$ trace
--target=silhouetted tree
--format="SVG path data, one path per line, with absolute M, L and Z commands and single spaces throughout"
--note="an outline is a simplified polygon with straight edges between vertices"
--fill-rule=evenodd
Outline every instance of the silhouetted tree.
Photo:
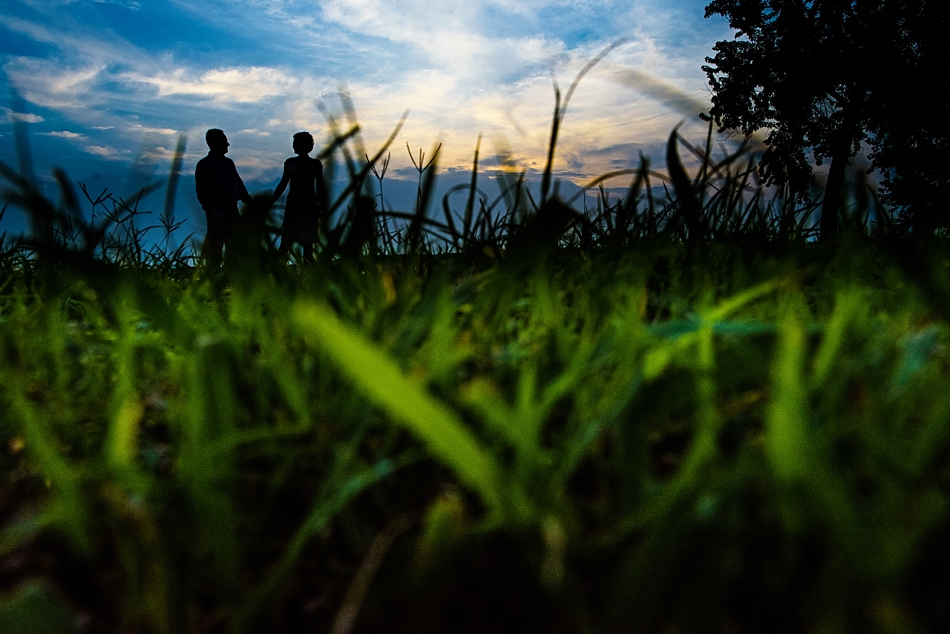
M 849 0 L 715 0 L 706 7 L 705 16 L 723 15 L 737 32 L 736 39 L 718 42 L 714 47 L 715 57 L 707 57 L 704 68 L 714 93 L 710 117 L 723 129 L 738 130 L 748 134 L 766 127 L 769 131 L 759 169 L 766 183 L 787 187 L 793 195 L 805 198 L 813 176 L 806 152 L 810 148 L 818 165 L 829 157 L 831 161 L 819 226 L 823 238 L 836 230 L 840 196 L 849 159 L 868 137 L 866 55 L 860 2 Z
M 902 217 L 917 229 L 927 232 L 939 227 L 950 230 L 950 170 L 947 165 L 950 152 L 950 77 L 947 66 L 950 61 L 950 3 L 945 0 L 890 0 L 881 3 L 869 20 L 866 37 L 873 42 L 877 50 L 871 75 L 869 98 L 874 107 L 868 117 L 873 165 L 882 172 L 883 200 L 900 209 Z
M 749 133 L 764 128 L 769 130 L 760 167 L 765 183 L 786 186 L 796 197 L 805 198 L 813 176 L 806 152 L 811 151 L 817 164 L 831 159 L 820 222 L 823 237 L 835 232 L 846 167 L 864 140 L 871 148 L 871 164 L 883 174 L 884 200 L 907 212 L 908 218 L 926 218 L 929 224 L 947 224 L 946 199 L 950 175 L 945 168 L 950 108 L 946 99 L 948 50 L 947 21 L 949 3 L 944 0 L 715 0 L 706 6 L 705 16 L 723 15 L 737 32 L 735 39 L 718 42 L 704 67 L 714 94 L 710 116 L 721 128 Z

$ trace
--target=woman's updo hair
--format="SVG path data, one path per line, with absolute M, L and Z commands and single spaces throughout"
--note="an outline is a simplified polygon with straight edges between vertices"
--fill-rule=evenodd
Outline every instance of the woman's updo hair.
M 314 148 L 314 141 L 312 136 L 309 132 L 303 131 L 296 133 L 293 137 L 293 144 L 295 149 L 298 148 L 304 149 L 308 152 Z

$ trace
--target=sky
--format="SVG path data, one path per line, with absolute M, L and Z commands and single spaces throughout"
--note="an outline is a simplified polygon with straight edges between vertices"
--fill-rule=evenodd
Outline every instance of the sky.
M 682 122 L 681 132 L 686 138 L 703 139 L 707 127 L 696 115 L 710 105 L 703 63 L 716 41 L 733 36 L 723 18 L 703 19 L 705 0 L 466 0 L 462 2 L 417 0 L 0 0 L 0 160 L 16 166 L 12 120 L 27 122 L 36 172 L 48 180 L 51 167 L 62 166 L 73 180 L 127 188 L 134 174 L 167 174 L 178 137 L 187 138 L 183 177 L 193 174 L 194 164 L 207 153 L 203 132 L 212 127 L 224 129 L 231 143 L 230 155 L 252 192 L 275 187 L 296 131 L 310 130 L 321 147 L 330 137 L 329 116 L 348 128 L 343 95 L 351 101 L 361 132 L 362 150 L 372 155 L 383 145 L 407 110 L 409 114 L 391 148 L 390 180 L 411 179 L 414 173 L 406 146 L 429 155 L 440 142 L 439 167 L 445 175 L 470 170 L 477 138 L 482 135 L 481 164 L 489 170 L 506 161 L 531 174 L 543 169 L 550 131 L 556 83 L 564 94 L 579 71 L 608 45 L 623 41 L 581 81 L 569 103 L 554 168 L 561 179 L 579 184 L 606 171 L 636 167 L 640 151 L 662 164 L 663 146 L 673 127 Z M 19 94 L 19 105 L 5 96 Z

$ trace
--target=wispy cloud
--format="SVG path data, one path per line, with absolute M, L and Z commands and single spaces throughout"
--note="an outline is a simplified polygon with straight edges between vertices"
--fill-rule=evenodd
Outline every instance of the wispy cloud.
M 41 133 L 42 136 L 47 136 L 60 138 L 74 140 L 84 140 L 88 138 L 86 135 L 69 131 L 52 131 L 48 132 Z
M 178 134 L 178 131 L 173 129 L 144 126 L 140 124 L 132 124 L 126 129 L 129 131 L 135 133 L 147 134 L 170 135 Z
M 138 158 L 143 161 L 150 163 L 157 163 L 171 161 L 175 156 L 175 150 L 160 146 L 146 148 Z
M 7 124 L 17 121 L 27 123 L 40 123 L 44 121 L 44 117 L 32 113 L 16 112 L 6 107 L 0 107 L 0 122 Z
M 159 98 L 174 95 L 190 95 L 210 99 L 219 103 L 253 103 L 270 98 L 288 94 L 292 88 L 300 84 L 296 79 L 279 69 L 264 67 L 233 68 L 215 69 L 197 75 L 186 69 L 180 68 L 167 73 L 149 75 L 140 72 L 128 73 L 124 77 L 127 81 L 147 84 L 157 88 Z
M 118 149 L 111 147 L 99 145 L 88 145 L 84 147 L 84 151 L 90 154 L 109 160 L 125 160 L 132 153 L 128 150 L 124 149 Z
M 370 0 L 327 0 L 322 5 L 322 15 L 326 20 L 343 28 L 398 44 L 420 54 L 429 68 L 435 67 L 461 81 L 472 82 L 479 87 L 509 80 L 523 72 L 525 65 L 545 65 L 564 52 L 564 44 L 556 38 L 539 34 L 526 34 L 514 37 L 492 35 L 482 31 L 483 22 L 480 18 L 483 3 L 434 3 L 423 0 L 397 0 L 383 3 Z
M 136 10 L 141 9 L 141 3 L 137 0 L 94 0 L 92 1 L 98 4 L 112 4 Z

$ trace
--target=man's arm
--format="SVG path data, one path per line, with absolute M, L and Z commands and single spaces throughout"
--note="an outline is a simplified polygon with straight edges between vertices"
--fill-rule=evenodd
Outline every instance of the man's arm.
M 208 189 L 209 189 L 207 167 L 199 160 L 195 170 L 195 179 L 196 195 L 203 210 L 208 210 L 211 202 Z
M 235 192 L 239 200 L 249 205 L 252 204 L 252 199 L 236 169 L 233 161 L 230 161 L 234 181 L 236 188 Z

